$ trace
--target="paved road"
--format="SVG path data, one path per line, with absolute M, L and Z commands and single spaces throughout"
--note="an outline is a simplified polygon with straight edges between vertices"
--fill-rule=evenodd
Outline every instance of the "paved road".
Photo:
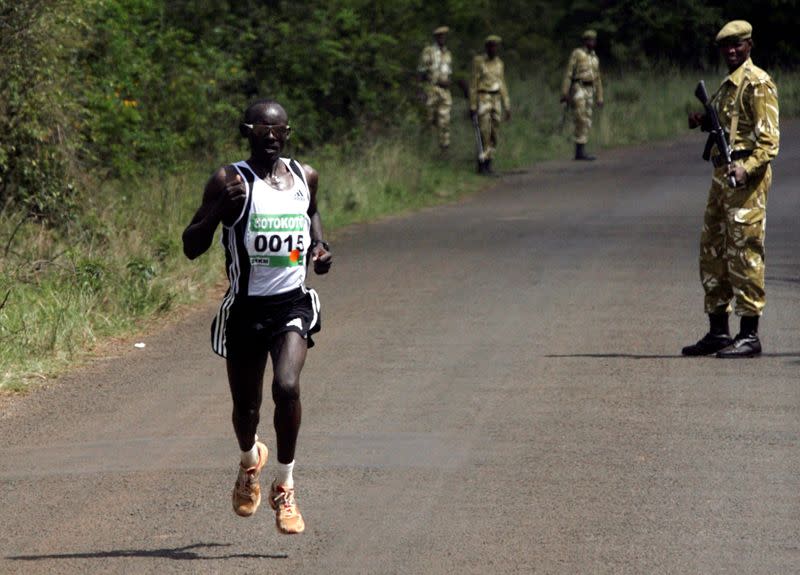
M 323 299 L 324 328 L 304 370 L 304 418 L 296 475 L 308 528 L 304 536 L 280 537 L 266 508 L 247 521 L 234 516 L 228 503 L 239 454 L 231 430 L 223 364 L 211 354 L 205 337 L 214 304 L 148 340 L 146 349 L 107 359 L 15 402 L 0 418 L 0 573 L 374 573 L 378 574 L 595 573 L 800 573 L 800 307 L 797 300 L 800 283 L 800 123 L 786 124 L 769 209 L 767 274 L 769 303 L 761 325 L 766 354 L 757 360 L 681 359 L 680 347 L 702 335 L 705 325 L 695 259 L 709 170 L 698 157 L 702 142 L 699 133 L 672 143 L 605 153 L 598 163 L 554 162 L 497 181 L 495 188 L 459 203 L 348 230 L 336 240 L 337 263 L 329 277 L 312 279 Z M 262 434 L 273 448 L 267 409 Z

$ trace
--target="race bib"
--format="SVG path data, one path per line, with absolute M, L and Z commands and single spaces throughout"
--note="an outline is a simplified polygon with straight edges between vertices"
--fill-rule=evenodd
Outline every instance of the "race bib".
M 302 265 L 306 248 L 308 224 L 306 214 L 265 214 L 253 213 L 250 218 L 247 237 L 247 245 L 251 266 L 280 267 L 292 267 Z

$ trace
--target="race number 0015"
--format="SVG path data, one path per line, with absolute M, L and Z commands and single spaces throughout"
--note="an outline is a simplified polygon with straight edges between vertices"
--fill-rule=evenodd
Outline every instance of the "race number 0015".
M 303 236 L 299 234 L 296 239 L 290 234 L 282 238 L 279 234 L 268 235 L 256 234 L 254 241 L 254 247 L 256 251 L 261 253 L 266 252 L 276 253 L 281 252 L 284 248 L 287 253 L 292 251 L 295 246 L 299 251 L 303 252 Z

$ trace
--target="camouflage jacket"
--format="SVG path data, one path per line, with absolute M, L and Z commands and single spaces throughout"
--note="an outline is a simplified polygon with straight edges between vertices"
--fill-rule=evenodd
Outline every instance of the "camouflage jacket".
M 470 89 L 470 110 L 477 110 L 479 92 L 492 93 L 499 93 L 502 99 L 502 105 L 505 110 L 510 110 L 510 100 L 504 76 L 504 65 L 500 57 L 496 56 L 491 60 L 485 55 L 478 55 L 474 57 Z
M 562 83 L 561 92 L 562 96 L 567 97 L 571 95 L 572 82 L 592 83 L 594 86 L 594 97 L 596 101 L 603 102 L 603 88 L 599 65 L 599 59 L 594 51 L 589 51 L 584 47 L 578 47 L 571 54 L 564 75 Z
M 425 81 L 433 85 L 439 85 L 440 82 L 449 82 L 452 71 L 452 56 L 450 51 L 446 48 L 440 48 L 438 44 L 434 43 L 425 47 L 422 52 L 417 70 L 420 75 L 425 78 Z
M 724 79 L 719 89 L 712 98 L 712 102 L 716 106 L 721 124 L 726 133 L 730 132 L 732 117 L 735 109 L 737 93 L 741 90 L 739 110 L 739 117 L 736 134 L 728 136 L 732 150 L 752 150 L 752 154 L 743 162 L 743 166 L 749 175 L 766 165 L 773 158 L 777 156 L 779 149 L 779 112 L 777 88 L 768 74 L 753 64 L 752 60 L 748 58 L 742 65 Z

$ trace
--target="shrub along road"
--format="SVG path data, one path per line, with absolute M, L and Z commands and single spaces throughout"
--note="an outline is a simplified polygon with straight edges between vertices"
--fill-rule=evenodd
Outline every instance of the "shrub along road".
M 0 571 L 4 573 L 258 572 L 329 573 L 787 573 L 800 571 L 800 456 L 799 303 L 800 123 L 786 124 L 768 211 L 768 307 L 762 322 L 763 358 L 735 361 L 681 358 L 680 347 L 702 336 L 706 326 L 695 260 L 710 168 L 699 159 L 703 138 L 697 133 L 674 142 L 604 153 L 597 163 L 550 162 L 497 180 L 491 189 L 456 204 L 347 229 L 335 241 L 336 262 L 329 277 L 310 279 L 323 299 L 323 330 L 308 358 L 303 381 L 304 416 L 296 473 L 299 501 L 309 527 L 303 536 L 279 536 L 266 505 L 251 520 L 234 517 L 229 501 L 238 459 L 222 362 L 208 349 L 208 325 L 217 302 L 147 340 L 147 348 L 111 358 L 13 401 L 0 418 Z M 270 405 L 262 413 L 262 436 L 273 449 Z

